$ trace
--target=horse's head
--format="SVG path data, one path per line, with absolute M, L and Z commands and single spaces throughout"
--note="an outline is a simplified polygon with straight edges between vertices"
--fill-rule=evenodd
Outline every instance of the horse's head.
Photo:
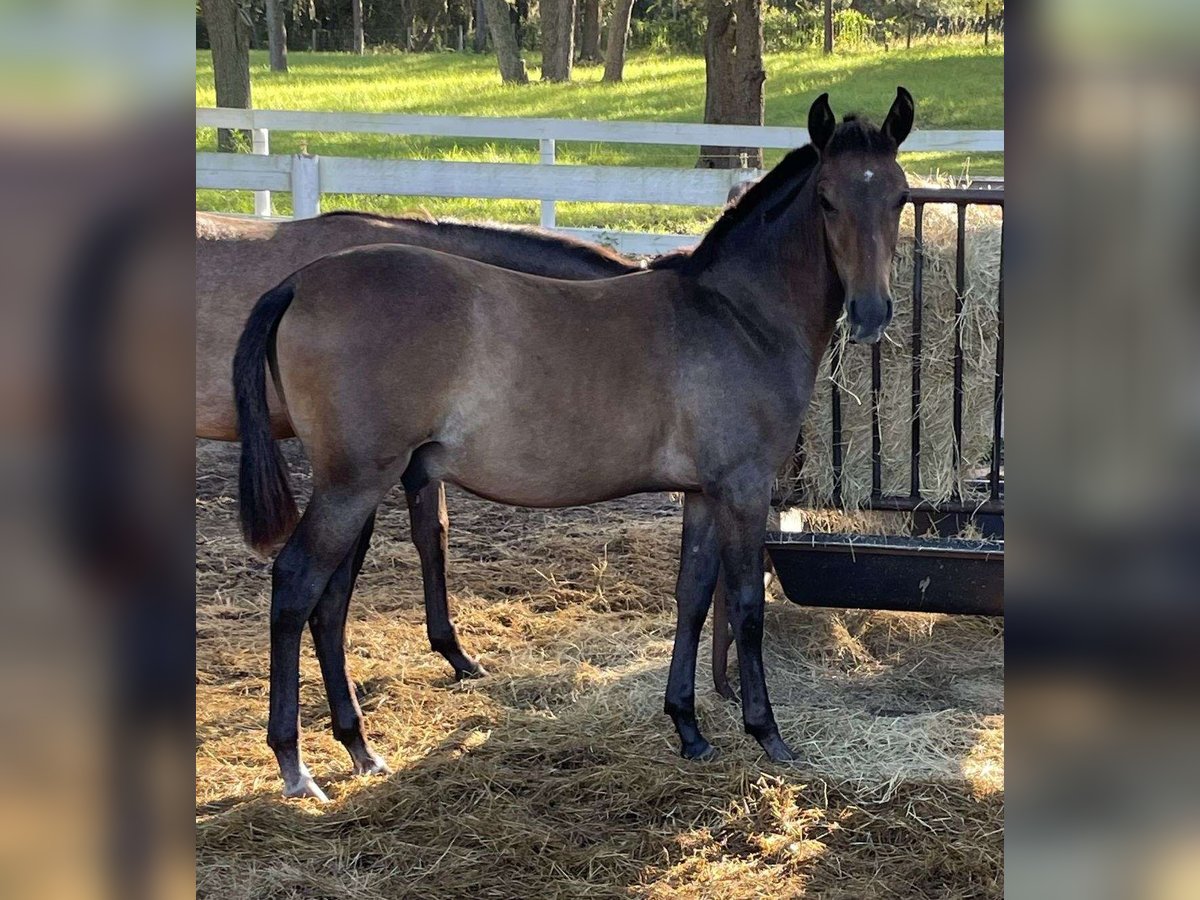
M 820 155 L 820 165 L 816 175 L 816 195 L 832 260 L 844 289 L 850 341 L 866 343 L 877 343 L 892 318 L 893 306 L 890 289 L 890 271 L 897 241 L 900 215 L 908 196 L 906 179 L 896 159 L 897 149 L 910 132 L 914 116 L 914 102 L 902 86 L 881 128 L 853 115 L 838 125 L 824 93 L 811 106 L 808 122 L 809 136 Z

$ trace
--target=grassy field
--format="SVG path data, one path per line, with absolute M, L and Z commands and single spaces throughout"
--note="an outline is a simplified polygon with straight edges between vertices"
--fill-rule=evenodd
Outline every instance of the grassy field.
M 634 53 L 627 62 L 625 83 L 613 86 L 600 83 L 602 67 L 577 67 L 573 84 L 501 85 L 492 57 L 469 54 L 289 54 L 290 73 L 271 73 L 264 52 L 254 52 L 251 62 L 254 106 L 268 108 L 697 122 L 703 119 L 704 59 Z M 827 89 L 836 112 L 860 111 L 878 119 L 885 113 L 897 84 L 904 84 L 916 96 L 918 129 L 995 129 L 1003 127 L 1003 44 L 986 48 L 957 42 L 889 52 L 869 51 L 833 56 L 793 53 L 767 56 L 766 121 L 768 125 L 803 125 L 811 99 Z M 536 162 L 536 142 L 317 133 L 271 133 L 273 153 L 292 153 L 302 148 L 323 155 Z M 696 232 L 707 226 L 715 210 L 706 208 L 580 203 L 558 205 L 558 221 L 565 226 Z M 423 207 L 435 215 L 531 223 L 538 220 L 537 202 L 431 198 L 325 195 L 324 208 L 350 208 L 399 213 Z M 557 148 L 559 162 L 690 167 L 696 151 L 684 147 L 563 142 Z M 903 153 L 902 164 L 915 175 L 1002 174 L 1002 154 Z M 197 191 L 197 208 L 249 212 L 253 206 L 249 192 Z M 197 53 L 197 106 L 215 104 L 210 53 Z M 197 149 L 215 149 L 215 130 L 197 129 Z M 290 194 L 275 195 L 275 212 L 290 215 Z M 536 54 L 530 56 L 531 78 L 538 78 Z M 770 164 L 782 154 L 768 154 Z

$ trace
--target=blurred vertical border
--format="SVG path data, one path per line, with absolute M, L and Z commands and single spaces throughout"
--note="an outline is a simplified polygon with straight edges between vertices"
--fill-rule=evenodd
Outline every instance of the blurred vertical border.
M 1200 896 L 1200 732 L 1196 689 L 1200 676 L 1200 283 L 1200 3 L 1051 0 L 1007 5 L 1006 88 L 1007 259 L 1006 461 L 1009 471 L 1006 571 L 1007 701 L 1006 889 L 1013 898 L 1179 898 Z
M 108 0 L 0 3 L 0 391 L 0 559 L 4 583 L 0 656 L 0 895 L 18 897 L 192 895 L 194 713 L 193 548 L 193 270 L 189 219 L 194 196 L 194 21 L 187 4 Z

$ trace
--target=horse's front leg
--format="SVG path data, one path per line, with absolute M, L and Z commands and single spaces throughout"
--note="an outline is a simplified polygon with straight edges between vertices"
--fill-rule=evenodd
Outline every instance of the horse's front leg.
M 780 736 L 767 691 L 762 655 L 762 644 L 765 600 L 763 550 L 767 509 L 769 501 L 769 480 L 765 480 L 760 488 L 754 480 L 740 486 L 735 484 L 721 494 L 717 507 L 717 520 L 727 607 L 737 645 L 744 725 L 746 732 L 757 740 L 771 759 L 778 762 L 790 761 L 796 757 Z
M 677 626 L 665 700 L 665 711 L 672 718 L 681 741 L 681 755 L 686 758 L 705 759 L 714 757 L 716 752 L 700 732 L 695 714 L 695 669 L 700 636 L 718 573 L 719 561 L 716 524 L 711 501 L 700 493 L 689 493 L 685 500 L 683 530 L 679 571 L 676 588 L 677 610 Z

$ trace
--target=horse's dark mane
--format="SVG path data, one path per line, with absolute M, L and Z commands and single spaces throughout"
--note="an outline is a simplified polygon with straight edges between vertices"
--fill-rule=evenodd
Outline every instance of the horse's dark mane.
M 820 156 L 810 143 L 790 152 L 751 188 L 725 210 L 692 253 L 669 254 L 651 263 L 650 269 L 673 269 L 695 274 L 707 267 L 715 260 L 717 248 L 730 232 L 757 212 L 787 185 L 797 182 L 802 185 L 816 168 Z
M 384 214 L 351 210 L 337 210 L 323 213 L 319 218 L 350 217 L 372 220 L 387 224 L 414 226 L 433 230 L 454 231 L 495 232 L 515 235 L 535 241 L 552 244 L 566 251 L 594 258 L 598 256 L 635 267 L 638 263 L 603 245 L 590 243 L 571 236 L 554 233 L 532 226 L 515 225 L 506 223 L 483 223 L 465 222 L 453 219 L 432 219 L 402 216 L 391 216 Z
M 680 251 L 662 256 L 648 264 L 650 269 L 670 269 L 695 274 L 713 263 L 719 246 L 732 230 L 755 214 L 766 204 L 773 200 L 790 200 L 801 190 L 818 165 L 821 155 L 811 143 L 789 153 L 750 189 L 727 208 L 692 253 Z M 826 158 L 849 152 L 861 152 L 895 155 L 897 147 L 892 139 L 865 117 L 853 113 L 847 115 L 834 131 L 823 152 Z M 792 197 L 779 197 L 781 190 L 790 184 Z

